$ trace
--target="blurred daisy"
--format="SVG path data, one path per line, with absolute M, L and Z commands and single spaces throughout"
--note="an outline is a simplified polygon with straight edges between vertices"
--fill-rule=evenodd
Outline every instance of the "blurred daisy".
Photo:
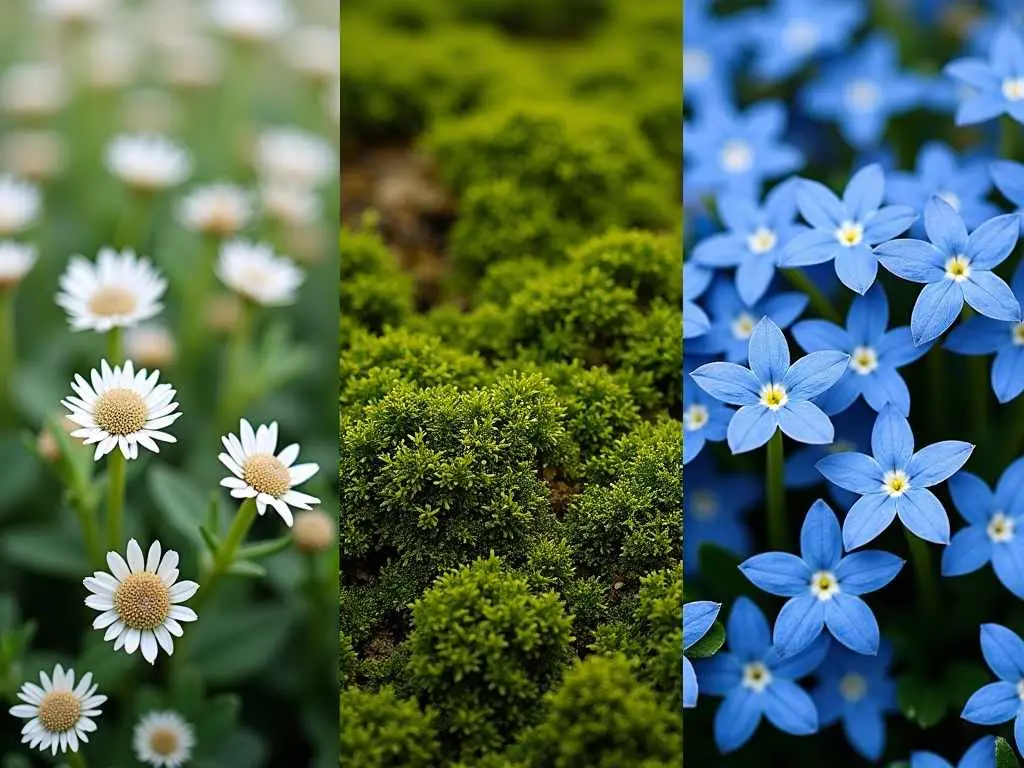
M 222 244 L 216 270 L 219 278 L 225 285 L 237 293 L 262 305 L 285 305 L 295 301 L 295 292 L 304 279 L 302 271 L 289 259 L 276 255 L 270 246 L 242 240 L 234 240 Z
M 141 648 L 142 656 L 153 665 L 161 647 L 169 656 L 173 654 L 173 636 L 182 637 L 183 630 L 179 622 L 193 622 L 198 618 L 194 610 L 180 604 L 193 596 L 200 586 L 194 581 L 178 581 L 179 554 L 170 549 L 161 555 L 160 541 L 154 541 L 145 558 L 137 540 L 130 539 L 127 549 L 127 561 L 117 552 L 108 552 L 106 560 L 111 573 L 100 571 L 82 581 L 91 594 L 84 601 L 88 607 L 101 612 L 93 623 L 93 629 L 105 629 L 104 641 L 114 640 L 114 652 L 124 648 L 129 655 Z
M 109 248 L 102 248 L 95 264 L 79 256 L 74 256 L 60 279 L 60 291 L 55 302 L 67 311 L 72 330 L 94 330 L 102 333 L 116 327 L 129 327 L 158 314 L 162 308 L 160 300 L 166 288 L 166 281 L 146 258 L 137 258 L 132 250 L 118 252 Z
M 37 187 L 29 183 L 17 179 L 11 175 L 2 175 L 0 179 L 0 236 L 10 235 L 22 231 L 35 222 L 39 214 L 41 205 L 41 197 Z
M 156 191 L 179 184 L 187 178 L 191 169 L 191 161 L 186 151 L 163 136 L 152 134 L 123 134 L 114 138 L 108 145 L 106 151 L 106 165 L 112 173 L 129 186 L 143 191 Z
M 240 188 L 231 184 L 217 183 L 196 188 L 183 198 L 179 208 L 178 217 L 184 227 L 189 230 L 221 237 L 233 236 L 246 225 L 252 216 L 253 203 L 251 194 Z
M 134 731 L 134 748 L 137 759 L 156 768 L 177 768 L 189 760 L 196 741 L 192 727 L 181 715 L 173 711 L 154 711 L 146 714 L 136 725 Z
M 37 259 L 37 252 L 34 245 L 19 243 L 11 241 L 0 242 L 0 293 L 10 290 L 18 284 L 35 263 Z
M 9 711 L 13 716 L 30 720 L 22 729 L 22 742 L 44 751 L 48 749 L 54 754 L 67 751 L 78 752 L 79 742 L 88 743 L 87 734 L 96 730 L 97 726 L 93 719 L 101 714 L 99 708 L 108 698 L 104 695 L 95 695 L 96 685 L 92 683 L 92 673 L 86 673 L 75 687 L 75 672 L 69 669 L 66 673 L 59 663 L 54 669 L 52 678 L 44 672 L 40 672 L 41 686 L 25 681 L 17 695 L 24 703 L 13 706 Z
M 17 132 L 9 132 L 0 139 L 0 154 L 4 168 L 22 177 L 38 181 L 48 180 L 57 176 L 63 170 L 65 158 L 65 143 L 60 134 L 50 130 L 28 130 Z
M 60 110 L 66 103 L 67 95 L 63 74 L 59 66 L 52 63 L 22 63 L 6 69 L 0 82 L 0 99 L 6 112 L 23 117 L 35 119 L 51 116 Z
M 271 183 L 261 186 L 261 199 L 264 211 L 267 216 L 290 226 L 301 226 L 315 223 L 320 218 L 320 202 L 316 194 L 307 187 L 302 185 L 278 183 Z
M 313 187 L 332 177 L 338 171 L 333 150 L 327 142 L 319 136 L 294 128 L 275 128 L 264 131 L 259 138 L 256 153 L 256 168 L 270 182 L 289 184 L 305 187 Z
M 78 373 L 71 386 L 76 395 L 62 400 L 61 404 L 70 411 L 68 418 L 80 426 L 71 435 L 82 440 L 85 445 L 96 444 L 94 460 L 98 460 L 116 448 L 120 449 L 126 459 L 137 459 L 139 444 L 156 454 L 160 451 L 156 441 L 177 442 L 174 436 L 162 430 L 175 422 L 181 416 L 174 398 L 177 391 L 167 383 L 157 384 L 160 371 L 154 370 L 150 375 L 145 368 L 135 372 L 132 360 L 113 368 L 103 359 L 99 372 L 94 368 L 91 373 L 91 385 Z
M 112 0 L 41 0 L 35 4 L 47 15 L 62 23 L 83 23 L 96 21 L 110 9 Z
M 157 368 L 171 364 L 176 358 L 177 350 L 174 336 L 168 329 L 161 325 L 151 324 L 144 324 L 127 330 L 124 340 L 125 353 L 128 358 L 146 367 Z
M 285 51 L 290 63 L 298 72 L 318 81 L 326 81 L 339 76 L 340 66 L 340 38 L 338 29 L 326 26 L 314 25 L 300 28 L 291 34 L 287 41 Z
M 222 442 L 229 453 L 220 453 L 218 458 L 234 475 L 222 479 L 220 484 L 230 489 L 231 496 L 238 499 L 255 498 L 258 512 L 262 516 L 271 505 L 290 528 L 294 524 L 290 506 L 307 511 L 314 504 L 320 504 L 319 499 L 292 489 L 311 478 L 320 469 L 316 463 L 294 464 L 301 446 L 294 443 L 277 453 L 278 427 L 276 422 L 260 426 L 255 431 L 246 419 L 240 421 L 240 438 L 233 434 L 222 437 Z
M 333 546 L 336 540 L 336 533 L 334 520 L 320 509 L 300 511 L 295 517 L 292 533 L 294 544 L 301 551 L 308 553 L 316 553 L 327 549 Z
M 273 38 L 284 32 L 290 21 L 290 15 L 287 4 L 281 0 L 213 0 L 210 7 L 210 16 L 214 26 L 227 36 L 246 42 L 262 42 Z
M 220 79 L 222 68 L 220 49 L 212 42 L 206 38 L 197 36 L 190 36 L 177 39 L 163 47 L 160 52 L 160 66 L 162 77 L 171 85 L 185 89 L 205 88 L 216 84 Z

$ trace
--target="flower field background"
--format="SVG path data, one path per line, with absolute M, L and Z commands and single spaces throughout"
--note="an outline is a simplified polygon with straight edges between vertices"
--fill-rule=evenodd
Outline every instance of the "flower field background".
M 341 463 L 341 765 L 363 768 L 382 766 L 675 766 L 680 761 L 680 433 L 679 63 L 680 15 L 677 2 L 451 0 L 435 2 L 347 2 L 342 13 Z
M 337 460 L 334 300 L 337 237 L 337 10 L 326 1 L 48 1 L 4 3 L 0 16 L 0 496 L 0 693 L 9 711 L 0 722 L 0 764 L 8 768 L 49 765 L 253 767 L 334 765 L 336 751 L 336 514 L 337 498 L 331 470 Z

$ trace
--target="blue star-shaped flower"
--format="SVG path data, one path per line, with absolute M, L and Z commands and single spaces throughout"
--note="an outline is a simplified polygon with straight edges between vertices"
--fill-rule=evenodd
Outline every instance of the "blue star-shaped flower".
M 806 159 L 797 148 L 782 141 L 787 119 L 786 107 L 780 101 L 762 101 L 754 104 L 741 113 L 726 103 L 709 104 L 700 110 L 695 120 L 684 123 L 683 151 L 687 162 L 684 172 L 684 196 L 728 193 L 751 197 L 759 197 L 764 181 L 787 175 L 803 167 Z
M 691 708 L 696 706 L 698 698 L 698 681 L 691 661 L 685 656 L 685 652 L 705 636 L 714 623 L 721 607 L 720 603 L 708 601 L 697 601 L 683 605 L 683 643 L 682 674 L 683 708 Z
M 1003 473 L 993 493 L 981 478 L 967 472 L 960 472 L 949 480 L 948 486 L 954 505 L 969 525 L 955 534 L 942 556 L 942 576 L 954 576 L 976 571 L 990 561 L 999 581 L 1018 597 L 1024 599 L 1024 491 L 1024 457 L 1011 464 Z
M 957 126 L 986 122 L 1005 114 L 1024 124 L 1024 38 L 1019 31 L 1006 24 L 997 30 L 992 39 L 987 60 L 974 57 L 968 57 L 955 60 L 945 66 L 945 73 L 968 86 L 972 92 L 959 104 L 955 119 Z
M 710 321 L 704 311 L 696 304 L 696 300 L 702 295 L 710 283 L 712 276 L 711 272 L 691 263 L 685 263 L 683 269 L 683 339 L 696 338 L 706 333 L 710 328 Z
M 909 326 L 887 330 L 889 315 L 888 301 L 881 285 L 876 283 L 865 295 L 856 297 L 850 306 L 845 329 L 825 320 L 808 320 L 797 323 L 792 330 L 792 336 L 805 351 L 838 350 L 850 354 L 849 368 L 837 384 L 821 395 L 816 402 L 829 416 L 844 411 L 860 397 L 876 412 L 892 402 L 903 415 L 909 415 L 910 393 L 897 369 L 920 358 L 928 349 L 927 345 L 915 346 Z
M 1020 235 L 1017 215 L 1009 214 L 989 219 L 969 235 L 963 220 L 949 204 L 940 198 L 932 197 L 924 209 L 924 222 L 929 241 L 908 238 L 890 241 L 875 248 L 879 259 L 889 271 L 906 280 L 925 284 L 914 305 L 910 322 L 915 345 L 933 341 L 951 326 L 963 308 L 965 302 L 982 315 L 996 320 L 1021 321 L 1021 306 L 1008 285 L 992 271 L 1010 255 Z
M 912 753 L 909 768 L 996 768 L 995 755 L 995 736 L 984 736 L 972 744 L 964 754 L 959 762 L 955 765 L 935 753 L 926 751 L 919 751 Z
M 718 213 L 729 231 L 713 235 L 700 241 L 693 250 L 693 262 L 709 267 L 720 268 L 736 267 L 735 284 L 741 299 L 748 305 L 756 304 L 766 293 L 775 275 L 777 257 L 783 247 L 801 228 L 794 224 L 796 210 L 792 184 L 783 183 L 767 194 L 763 207 L 751 199 L 733 195 L 722 195 L 718 201 Z
M 778 264 L 783 267 L 805 266 L 834 260 L 836 272 L 840 280 L 853 291 L 862 294 L 875 282 L 878 262 L 872 248 L 905 232 L 917 218 L 916 212 L 908 206 L 897 205 L 881 207 L 886 183 L 881 165 L 871 164 L 857 171 L 848 182 L 841 201 L 825 186 L 819 182 L 801 179 L 796 192 L 796 201 L 801 214 L 813 228 L 794 237 L 779 255 Z
M 739 557 L 745 557 L 751 550 L 750 534 L 743 515 L 763 499 L 762 481 L 759 475 L 748 473 L 717 474 L 709 459 L 702 458 L 687 466 L 686 485 L 683 495 L 683 510 L 686 523 L 683 535 L 683 560 L 685 576 L 698 573 L 700 548 L 705 544 L 713 544 Z
M 816 732 L 818 725 L 817 711 L 809 695 L 795 682 L 813 672 L 828 652 L 829 642 L 827 636 L 822 636 L 803 652 L 784 659 L 772 645 L 769 625 L 764 615 L 750 599 L 741 596 L 735 602 L 729 616 L 726 629 L 728 652 L 721 652 L 711 659 L 698 661 L 696 670 L 701 689 L 706 694 L 725 697 L 715 714 L 714 727 L 715 740 L 720 751 L 726 753 L 736 750 L 750 739 L 764 715 L 777 729 L 795 735 L 806 735 Z
M 802 104 L 809 114 L 819 119 L 836 121 L 843 137 L 856 149 L 863 150 L 877 144 L 881 138 L 890 115 L 904 113 L 918 106 L 926 94 L 926 88 L 920 77 L 899 69 L 896 46 L 892 39 L 881 34 L 875 34 L 868 38 L 858 49 L 843 56 L 806 87 L 801 94 Z
M 707 441 L 719 442 L 726 439 L 727 427 L 734 410 L 729 408 L 697 387 L 688 376 L 684 376 L 683 393 L 683 464 L 688 464 L 699 455 Z M 688 374 L 702 363 L 700 358 L 695 360 L 686 358 L 684 362 L 684 374 Z
M 940 441 L 914 452 L 914 437 L 907 419 L 890 404 L 880 412 L 872 431 L 872 456 L 853 452 L 834 454 L 821 459 L 816 466 L 828 480 L 845 489 L 861 495 L 846 516 L 843 526 L 843 544 L 848 551 L 871 541 L 889 526 L 897 515 L 908 530 L 926 541 L 948 545 L 950 529 L 949 520 L 941 503 L 928 488 L 946 480 L 961 468 L 973 451 L 974 445 L 961 441 Z
M 870 436 L 873 413 L 865 404 L 859 403 L 832 418 L 835 430 L 835 438 L 831 444 L 802 446 L 786 457 L 785 466 L 785 483 L 787 488 L 813 488 L 826 481 L 814 465 L 821 459 L 828 455 L 851 451 L 870 451 Z M 844 511 L 849 509 L 857 499 L 857 495 L 826 482 L 831 497 Z M 691 524 L 688 517 L 687 525 Z
M 1024 391 L 1024 323 L 1000 321 L 980 316 L 972 316 L 951 332 L 944 345 L 948 350 L 967 355 L 985 355 L 995 353 L 995 357 L 991 370 L 991 386 L 1000 403 L 1010 402 Z M 1016 299 L 1024 306 L 1024 261 L 1018 267 L 1011 281 L 1011 289 Z
M 892 646 L 883 641 L 876 656 L 867 656 L 854 653 L 840 646 L 833 645 L 828 655 L 816 673 L 819 683 L 811 692 L 823 726 L 841 721 L 846 739 L 857 752 L 867 760 L 874 761 L 880 758 L 884 750 L 886 737 L 885 715 L 898 712 L 896 686 L 888 671 L 892 661 Z
M 733 44 L 734 26 L 730 21 L 710 15 L 707 0 L 690 0 L 684 5 L 683 74 L 683 92 L 685 100 L 699 103 L 723 101 L 731 96 L 732 72 L 740 49 Z
M 987 664 L 1000 680 L 983 686 L 972 695 L 964 707 L 960 717 L 970 722 L 982 725 L 995 725 L 1014 720 L 1014 736 L 1018 751 L 1024 750 L 1024 702 L 1020 694 L 1024 689 L 1024 643 L 1019 636 L 1004 626 L 990 623 L 981 625 L 980 638 L 982 654 Z
M 727 362 L 715 362 L 702 365 L 691 374 L 691 378 L 710 395 L 726 403 L 740 406 L 729 422 L 726 439 L 733 453 L 747 452 L 767 443 L 778 429 L 793 439 L 804 443 L 823 444 L 833 441 L 834 430 L 829 418 L 811 400 L 833 385 L 843 375 L 850 356 L 839 352 L 825 351 L 808 354 L 791 365 L 788 345 L 781 329 L 768 318 L 762 318 L 751 335 L 748 355 L 750 368 Z
M 893 580 L 905 562 L 893 554 L 877 550 L 867 550 L 843 556 L 840 525 L 832 509 L 823 500 L 816 500 L 805 517 L 800 536 L 801 557 L 780 551 L 757 554 L 738 567 L 753 584 L 771 594 L 790 598 L 781 609 L 774 626 L 773 643 L 783 657 L 804 651 L 827 628 L 835 640 L 858 653 L 872 655 L 877 653 L 880 641 L 879 628 L 873 612 L 859 596 L 880 589 Z
M 1008 160 L 998 160 L 991 163 L 989 169 L 992 180 L 997 188 L 1017 209 L 1016 213 L 1021 222 L 1022 230 L 1024 230 L 1024 164 Z

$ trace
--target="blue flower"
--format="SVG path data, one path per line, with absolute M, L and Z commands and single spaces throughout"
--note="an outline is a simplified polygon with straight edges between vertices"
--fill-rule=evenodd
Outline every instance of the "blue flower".
M 804 443 L 823 444 L 832 442 L 834 431 L 830 420 L 811 400 L 835 383 L 842 375 L 849 361 L 848 354 L 829 351 L 811 353 L 791 364 L 788 345 L 781 329 L 768 318 L 762 318 L 751 335 L 748 355 L 750 368 L 727 362 L 713 362 L 701 366 L 690 375 L 702 389 L 723 402 L 741 406 L 733 415 L 728 425 L 727 440 L 732 453 L 747 452 L 767 443 L 778 429 L 793 439 Z
M 684 653 L 707 634 L 717 617 L 722 604 L 708 601 L 697 601 L 683 605 L 683 649 Z M 683 707 L 691 708 L 696 706 L 698 697 L 698 682 L 692 664 L 684 654 L 682 661 Z
M 816 674 L 819 681 L 812 693 L 823 727 L 841 720 L 846 739 L 861 756 L 870 761 L 878 760 L 884 750 L 886 737 L 885 715 L 898 712 L 896 685 L 890 676 L 888 669 L 892 661 L 892 650 L 888 642 L 882 642 L 876 656 L 859 655 L 834 644 Z
M 710 271 L 690 263 L 685 263 L 683 269 L 683 339 L 694 338 L 704 334 L 710 329 L 710 321 L 704 311 L 695 302 L 703 293 L 710 283 L 712 275 Z
M 776 258 L 787 241 L 801 229 L 794 222 L 796 211 L 792 184 L 784 183 L 775 188 L 768 194 L 762 208 L 749 198 L 732 195 L 722 195 L 718 201 L 718 212 L 729 231 L 705 238 L 697 244 L 692 253 L 694 262 L 710 268 L 736 267 L 735 284 L 740 297 L 748 306 L 757 303 L 767 291 L 776 271 Z
M 831 508 L 823 500 L 816 500 L 805 517 L 800 536 L 801 557 L 780 551 L 758 554 L 742 563 L 739 568 L 754 585 L 771 594 L 790 598 L 780 611 L 774 627 L 773 642 L 779 653 L 786 657 L 804 650 L 827 628 L 835 639 L 857 653 L 872 655 L 877 653 L 880 641 L 879 628 L 873 612 L 859 596 L 880 589 L 893 580 L 905 562 L 893 554 L 876 550 L 860 551 L 844 557 L 839 522 Z
M 993 188 L 987 160 L 983 158 L 961 160 L 949 146 L 941 142 L 933 141 L 925 144 L 918 154 L 914 173 L 895 170 L 887 173 L 886 198 L 889 203 L 906 205 L 921 211 L 933 195 L 946 200 L 962 217 L 967 227 L 974 228 L 999 213 L 999 209 L 985 199 Z M 915 222 L 914 230 L 923 230 L 919 222 Z
M 802 446 L 786 457 L 785 468 L 785 485 L 791 488 L 813 488 L 825 481 L 815 465 L 818 461 L 828 455 L 851 451 L 870 451 L 870 435 L 873 412 L 862 403 L 855 405 L 832 418 L 835 430 L 835 440 L 827 446 L 818 445 Z M 840 488 L 831 483 L 826 483 L 830 494 L 836 503 L 844 510 L 848 510 L 858 498 L 855 494 Z M 689 517 L 686 525 L 690 524 Z
M 785 107 L 779 101 L 762 101 L 754 104 L 741 113 L 726 103 L 709 104 L 699 111 L 697 119 L 684 124 L 683 152 L 688 162 L 684 170 L 684 196 L 729 193 L 752 197 L 758 196 L 765 181 L 787 175 L 803 167 L 806 159 L 797 148 L 782 141 L 787 115 Z
M 818 725 L 817 711 L 810 697 L 795 681 L 808 675 L 819 665 L 828 651 L 829 643 L 827 636 L 822 636 L 805 651 L 783 659 L 772 645 L 768 622 L 763 614 L 750 599 L 742 597 L 736 600 L 728 618 L 726 632 L 729 651 L 720 653 L 711 659 L 699 661 L 696 666 L 697 677 L 705 694 L 725 697 L 715 714 L 714 727 L 715 740 L 720 751 L 726 753 L 736 750 L 750 739 L 764 715 L 777 729 L 795 735 L 806 735 L 816 732 Z
M 904 415 L 909 415 L 910 393 L 897 369 L 920 358 L 928 349 L 927 345 L 915 346 L 908 326 L 887 331 L 889 311 L 887 298 L 881 284 L 876 284 L 863 296 L 856 297 L 850 306 L 845 329 L 825 320 L 808 320 L 797 323 L 792 330 L 792 336 L 805 351 L 838 350 L 850 354 L 849 367 L 837 384 L 818 397 L 816 402 L 829 416 L 844 411 L 861 396 L 873 410 L 878 411 L 891 402 Z
M 970 722 L 982 725 L 996 725 L 1014 719 L 1014 736 L 1018 751 L 1024 750 L 1024 703 L 1020 694 L 1024 687 L 1024 643 L 1017 634 L 999 624 L 990 623 L 981 625 L 980 639 L 982 654 L 988 666 L 1000 680 L 983 686 L 972 695 L 964 707 L 960 717 Z
M 1019 235 L 1018 218 L 1012 214 L 998 216 L 985 222 L 969 235 L 962 219 L 951 206 L 940 198 L 932 197 L 924 209 L 924 222 L 929 242 L 913 239 L 899 239 L 878 246 L 876 251 L 884 267 L 903 279 L 925 284 L 912 310 L 911 329 L 915 344 L 923 344 L 938 337 L 952 325 L 963 308 L 965 302 L 982 315 L 996 320 L 1019 321 L 1022 317 L 1020 304 L 1008 285 L 991 271 L 1006 259 L 1016 245 Z
M 927 91 L 919 76 L 903 71 L 899 68 L 895 43 L 891 38 L 876 33 L 870 37 L 856 50 L 844 56 L 826 70 L 800 93 L 802 104 L 809 114 L 821 120 L 835 120 L 844 139 L 857 149 L 866 149 L 878 143 L 891 115 L 904 113 L 918 106 Z
M 954 576 L 976 571 L 990 561 L 999 581 L 1018 597 L 1024 599 L 1024 503 L 1024 458 L 1019 458 L 1004 471 L 993 494 L 983 480 L 971 473 L 961 472 L 950 479 L 948 486 L 954 505 L 969 525 L 956 533 L 942 555 L 942 575 Z
M 992 180 L 1000 192 L 1017 208 L 1016 212 L 1021 221 L 1022 228 L 1024 228 L 1024 164 L 1008 160 L 998 160 L 991 163 L 989 168 Z
M 762 480 L 759 475 L 748 473 L 717 474 L 710 460 L 699 459 L 686 468 L 686 484 L 683 496 L 683 511 L 685 522 L 683 537 L 683 561 L 685 574 L 690 575 L 698 572 L 700 548 L 705 544 L 715 545 L 739 557 L 745 557 L 751 550 L 750 532 L 742 517 L 763 498 Z
M 857 171 L 848 182 L 841 201 L 820 182 L 801 179 L 797 188 L 796 201 L 803 218 L 811 224 L 812 229 L 799 234 L 782 250 L 778 262 L 781 267 L 805 266 L 834 260 L 836 273 L 841 281 L 853 291 L 862 294 L 873 284 L 877 273 L 877 260 L 871 247 L 891 239 L 906 231 L 918 217 L 915 211 L 907 206 L 881 206 L 885 187 L 884 174 L 880 165 L 872 164 Z
M 699 455 L 707 441 L 721 441 L 726 439 L 728 424 L 734 411 L 701 390 L 684 375 L 683 394 L 683 465 L 688 464 Z M 692 371 L 700 361 L 684 359 L 684 374 Z
M 938 755 L 932 752 L 920 751 L 912 753 L 909 768 L 996 768 L 995 755 L 995 738 L 991 736 L 984 736 L 978 740 L 966 751 L 961 759 L 955 766 Z
M 957 126 L 985 122 L 1006 114 L 1019 122 L 1024 122 L 1024 37 L 1007 24 L 996 31 L 990 44 L 988 60 L 972 57 L 961 58 L 949 63 L 944 69 L 945 73 L 968 86 L 972 90 L 958 107 L 955 119 Z
M 1001 321 L 979 316 L 972 316 L 951 332 L 944 346 L 957 353 L 968 355 L 996 354 L 991 370 L 991 386 L 1000 403 L 1005 403 L 1014 399 L 1024 391 L 1024 323 Z M 1024 262 L 1018 266 L 1011 282 L 1011 289 L 1016 299 L 1024 305 Z
M 889 526 L 897 515 L 908 530 L 926 541 L 948 545 L 950 528 L 948 518 L 942 504 L 928 488 L 946 480 L 961 468 L 973 451 L 974 445 L 961 441 L 940 441 L 914 452 L 914 437 L 907 419 L 892 404 L 883 409 L 876 420 L 872 432 L 872 456 L 853 452 L 834 454 L 821 459 L 816 466 L 828 480 L 845 489 L 861 495 L 846 516 L 843 526 L 843 543 L 848 551 L 871 541 Z
M 684 6 L 683 74 L 683 94 L 686 101 L 707 102 L 722 101 L 730 96 L 732 79 L 731 73 L 740 49 L 733 44 L 734 26 L 730 21 L 710 15 L 707 0 L 689 0 Z
M 758 322 L 764 317 L 768 317 L 781 328 L 786 328 L 802 314 L 809 301 L 805 294 L 798 292 L 784 292 L 766 296 L 752 306 L 745 303 L 740 297 L 732 281 L 720 278 L 711 287 L 706 302 L 711 318 L 711 329 L 698 339 L 694 339 L 686 345 L 686 352 L 708 356 L 723 355 L 728 362 L 743 363 L 747 362 L 750 336 Z

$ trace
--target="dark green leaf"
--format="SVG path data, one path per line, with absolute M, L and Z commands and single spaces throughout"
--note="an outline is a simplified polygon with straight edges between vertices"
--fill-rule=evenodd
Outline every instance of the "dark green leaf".
M 237 560 L 227 569 L 227 573 L 254 578 L 264 578 L 267 574 L 267 570 L 261 565 L 257 563 L 245 560 Z
M 904 676 L 898 682 L 898 700 L 900 708 L 908 719 L 916 723 L 919 727 L 927 729 L 939 722 L 946 713 L 948 706 L 948 697 L 941 684 L 934 684 L 929 681 L 913 676 Z
M 10 562 L 34 572 L 80 579 L 91 572 L 86 553 L 77 533 L 58 523 L 37 524 L 6 531 L 0 537 L 0 549 Z
M 290 533 L 275 539 L 257 543 L 242 547 L 238 553 L 238 557 L 242 559 L 251 560 L 260 559 L 277 553 L 289 547 L 292 543 L 292 538 Z
M 1003 737 L 997 737 L 995 743 L 995 748 L 996 768 L 1019 768 L 1019 763 L 1009 743 Z
M 191 659 L 209 684 L 228 684 L 256 673 L 272 662 L 283 646 L 294 620 L 294 614 L 284 605 L 266 605 L 217 615 L 207 614 L 206 620 L 197 621 Z
M 150 492 L 157 506 L 163 514 L 164 518 L 177 532 L 193 541 L 197 545 L 203 544 L 199 528 L 204 522 L 208 507 L 207 499 L 201 488 L 197 487 L 185 474 L 156 463 L 151 467 L 147 479 Z
M 686 656 L 695 659 L 707 658 L 718 652 L 724 643 L 726 638 L 724 626 L 716 620 L 709 631 L 698 641 L 686 651 Z

